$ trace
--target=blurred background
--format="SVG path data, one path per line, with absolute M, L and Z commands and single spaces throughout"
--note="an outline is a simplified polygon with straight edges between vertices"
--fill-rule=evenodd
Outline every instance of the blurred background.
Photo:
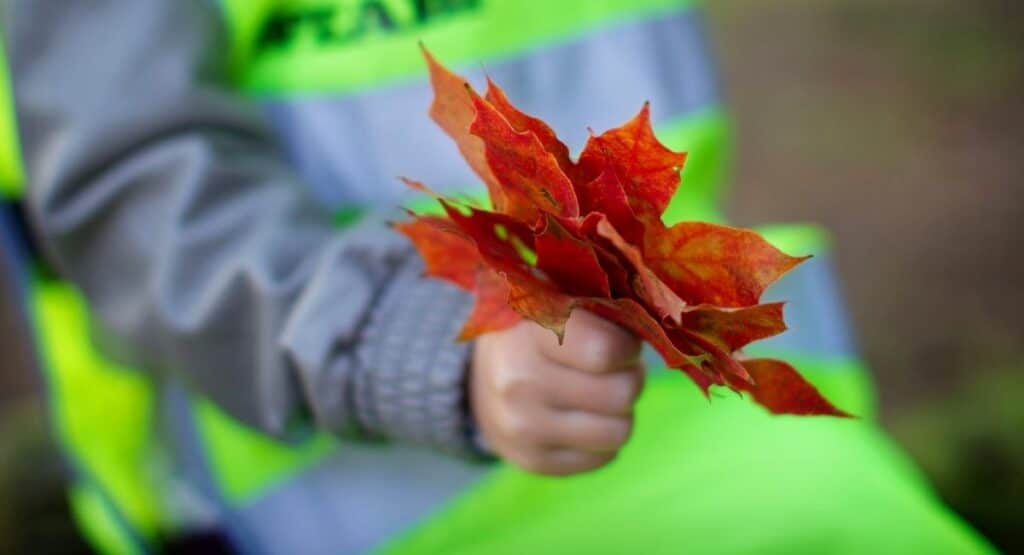
M 1014 0 L 719 0 L 708 3 L 709 26 L 738 130 L 739 151 L 729 212 L 735 223 L 746 225 L 787 221 L 820 221 L 836 238 L 836 261 L 862 350 L 875 371 L 884 426 L 920 464 L 947 503 L 1008 553 L 1024 553 L 1024 255 L 1021 251 L 1024 200 L 1024 4 Z M 65 552 L 86 551 L 68 521 L 58 461 L 49 442 L 25 346 L 27 340 L 8 300 L 0 299 L 0 539 L 0 553 L 40 552 L 40 546 L 64 546 Z

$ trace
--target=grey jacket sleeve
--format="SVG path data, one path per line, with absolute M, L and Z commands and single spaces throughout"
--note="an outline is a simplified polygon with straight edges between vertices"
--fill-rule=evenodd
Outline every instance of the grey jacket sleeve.
M 255 109 L 226 85 L 226 35 L 215 2 L 199 0 L 14 0 L 6 3 L 5 30 L 29 187 L 28 203 L 37 235 L 60 272 L 83 290 L 98 321 L 102 344 L 121 359 L 156 373 L 173 373 L 240 420 L 280 436 L 296 418 L 310 417 L 320 426 L 339 433 L 357 432 L 429 444 L 454 452 L 468 452 L 463 386 L 468 347 L 452 340 L 471 303 L 465 293 L 424 277 L 417 257 L 405 240 L 377 221 L 338 233 L 281 159 Z

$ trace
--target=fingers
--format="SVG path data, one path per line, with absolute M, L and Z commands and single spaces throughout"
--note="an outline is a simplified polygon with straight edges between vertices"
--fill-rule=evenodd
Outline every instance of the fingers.
M 550 407 L 544 403 L 525 400 L 518 403 L 511 403 L 489 415 L 488 428 L 495 437 L 489 438 L 495 445 L 505 445 L 518 449 L 529 449 L 540 447 L 552 449 L 559 448 L 597 452 L 615 451 L 628 440 L 632 429 L 632 415 L 627 411 L 616 415 L 602 414 L 580 410 L 563 410 Z
M 643 388 L 645 373 L 643 366 L 638 364 L 624 371 L 598 374 L 583 372 L 545 361 L 540 361 L 527 365 L 511 365 L 501 371 L 484 377 L 491 396 L 503 406 L 519 408 L 545 407 L 566 411 L 581 411 L 610 416 L 630 415 Z
M 567 367 L 594 373 L 614 372 L 633 365 L 640 359 L 641 341 L 630 333 L 618 326 L 587 311 L 575 309 L 567 323 L 563 343 L 559 345 L 555 336 L 548 330 L 535 326 L 533 332 L 541 352 L 551 360 Z
M 559 346 L 553 334 L 528 321 L 503 331 L 482 336 L 475 344 L 469 382 L 470 405 L 478 425 L 494 452 L 528 471 L 553 475 L 564 475 L 595 469 L 611 461 L 631 435 L 633 407 L 643 386 L 644 373 L 639 358 L 639 341 L 621 329 L 588 313 L 577 311 L 569 323 L 565 346 Z
M 643 388 L 645 372 L 641 364 L 624 371 L 598 374 L 586 373 L 564 368 L 552 368 L 548 371 L 552 378 L 546 384 L 542 393 L 548 406 L 565 411 L 580 411 L 609 416 L 624 416 L 632 414 L 634 405 Z
M 632 430 L 632 419 L 625 417 L 610 417 L 578 412 L 552 414 L 540 419 L 530 435 L 530 440 L 510 449 L 507 458 L 520 467 L 534 473 L 557 476 L 579 473 L 600 468 L 614 459 L 621 448 L 629 438 Z
M 574 411 L 572 412 L 561 412 L 548 419 L 549 424 L 537 432 L 537 440 L 543 446 L 553 449 L 564 449 L 597 453 L 614 453 L 629 439 L 632 429 L 632 417 L 614 417 Z
M 615 458 L 616 453 L 595 453 L 562 449 L 542 450 L 520 452 L 508 458 L 512 463 L 529 472 L 553 476 L 562 476 L 584 472 L 599 468 L 607 464 Z

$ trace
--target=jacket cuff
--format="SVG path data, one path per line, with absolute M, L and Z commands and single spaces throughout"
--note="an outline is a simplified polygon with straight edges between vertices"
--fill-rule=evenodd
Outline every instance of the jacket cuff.
M 466 379 L 469 363 L 470 343 L 457 341 L 456 337 L 472 307 L 473 296 L 447 283 L 424 277 L 422 261 L 416 256 L 412 256 L 399 270 L 376 304 L 357 350 L 357 358 L 351 383 L 352 403 L 359 426 L 369 434 L 428 446 L 456 455 L 476 458 L 486 456 L 476 440 L 466 395 Z

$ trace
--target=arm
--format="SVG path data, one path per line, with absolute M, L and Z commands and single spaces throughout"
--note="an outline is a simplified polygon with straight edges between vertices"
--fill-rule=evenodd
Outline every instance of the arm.
M 452 451 L 466 451 L 463 382 L 468 347 L 452 340 L 469 307 L 469 298 L 446 284 L 422 279 L 418 258 L 398 235 L 373 221 L 339 234 L 283 162 L 254 108 L 229 91 L 225 78 L 227 45 L 216 4 L 212 1 L 118 0 L 16 0 L 7 3 L 5 23 L 34 226 L 56 268 L 83 291 L 100 323 L 100 340 L 119 358 L 158 373 L 173 373 L 246 423 L 280 436 L 297 416 L 311 415 L 319 426 L 342 434 L 355 431 L 430 444 Z
M 463 398 L 469 346 L 452 341 L 469 309 L 469 297 L 443 282 L 423 279 L 419 259 L 399 235 L 371 222 L 343 233 L 336 232 L 281 160 L 259 120 L 242 99 L 227 92 L 223 77 L 223 33 L 212 1 L 116 0 L 68 3 L 61 0 L 17 0 L 9 20 L 14 80 L 35 225 L 59 270 L 83 290 L 105 330 L 108 348 L 153 371 L 175 373 L 241 420 L 281 436 L 290 420 L 309 413 L 319 426 L 342 434 L 356 430 L 468 453 L 466 403 L 472 405 L 484 437 L 498 454 L 536 473 L 563 474 L 590 470 L 610 461 L 629 437 L 633 405 L 640 391 L 639 341 L 614 326 L 582 311 L 572 317 L 564 346 L 532 322 L 480 338 L 474 353 L 470 403 Z

